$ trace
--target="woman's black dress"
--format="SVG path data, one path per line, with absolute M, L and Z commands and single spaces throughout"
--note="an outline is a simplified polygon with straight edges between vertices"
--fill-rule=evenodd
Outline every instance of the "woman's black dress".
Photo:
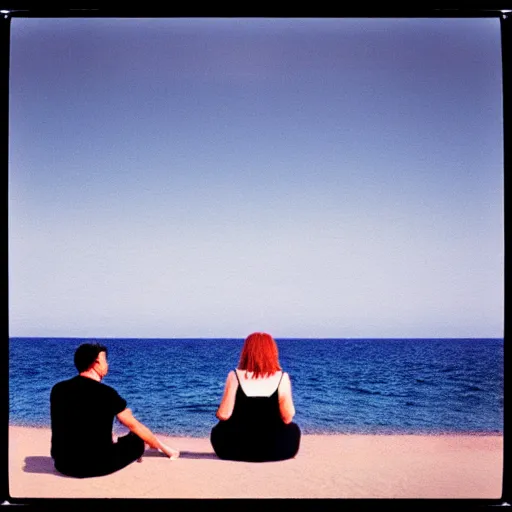
M 220 459 L 254 462 L 276 461 L 293 458 L 297 453 L 300 445 L 301 431 L 296 423 L 284 424 L 279 411 L 278 388 L 269 396 L 247 396 L 243 390 L 239 381 L 232 416 L 227 420 L 221 420 L 212 429 L 210 438 L 213 449 Z

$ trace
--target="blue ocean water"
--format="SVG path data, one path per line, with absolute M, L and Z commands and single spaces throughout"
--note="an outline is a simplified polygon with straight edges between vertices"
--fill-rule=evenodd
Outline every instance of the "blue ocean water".
M 281 365 L 291 375 L 296 414 L 295 419 L 304 434 L 321 433 L 440 433 L 444 432 L 503 433 L 504 368 L 503 339 L 277 339 Z M 243 339 L 100 339 L 108 347 L 109 372 L 103 382 L 113 387 L 126 399 L 135 416 L 156 433 L 180 436 L 207 437 L 216 423 L 215 412 L 221 399 L 227 373 L 236 367 L 243 343 Z M 57 382 L 77 375 L 72 360 L 79 343 L 90 340 L 57 338 L 9 338 L 9 423 L 15 425 L 50 426 L 49 398 L 51 387 Z

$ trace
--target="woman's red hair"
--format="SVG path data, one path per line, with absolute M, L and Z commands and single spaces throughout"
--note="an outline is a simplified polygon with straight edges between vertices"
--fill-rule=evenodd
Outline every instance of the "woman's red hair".
M 279 358 L 277 345 L 272 336 L 266 333 L 257 332 L 250 335 L 245 339 L 244 345 L 242 351 L 238 368 L 247 372 L 253 372 L 253 377 L 257 378 L 261 376 L 271 375 L 282 369 L 279 363 Z

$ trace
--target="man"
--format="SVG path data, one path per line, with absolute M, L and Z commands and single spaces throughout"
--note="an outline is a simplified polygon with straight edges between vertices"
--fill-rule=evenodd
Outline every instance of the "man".
M 100 382 L 108 372 L 107 348 L 97 343 L 86 343 L 79 346 L 75 352 L 74 363 L 80 375 L 58 383 L 52 388 L 50 396 L 52 438 L 51 439 L 51 455 L 57 470 L 66 475 L 80 478 L 107 475 L 125 467 L 142 456 L 146 444 L 162 452 L 172 460 L 179 458 L 179 451 L 169 447 L 157 439 L 151 431 L 134 417 L 125 400 L 111 387 Z M 119 438 L 115 444 L 112 431 L 114 416 L 131 431 L 128 434 Z

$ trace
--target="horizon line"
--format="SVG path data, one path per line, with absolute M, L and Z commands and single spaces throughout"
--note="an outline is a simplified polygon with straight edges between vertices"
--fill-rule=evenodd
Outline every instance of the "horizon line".
M 399 336 L 371 337 L 360 336 L 336 337 L 321 337 L 273 336 L 274 340 L 464 340 L 504 340 L 504 335 L 500 336 L 405 336 Z M 9 336 L 8 339 L 46 339 L 79 340 L 87 339 L 92 340 L 96 339 L 113 340 L 119 339 L 128 340 L 243 340 L 247 337 L 218 336 L 210 337 L 199 336 L 187 337 L 149 337 L 103 336 Z

